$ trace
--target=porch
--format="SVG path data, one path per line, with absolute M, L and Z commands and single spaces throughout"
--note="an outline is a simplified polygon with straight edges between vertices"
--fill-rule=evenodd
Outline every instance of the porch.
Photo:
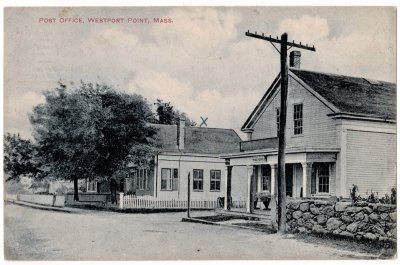
M 262 152 L 249 154 L 245 152 L 238 155 L 238 154 L 225 157 L 225 195 L 224 212 L 237 212 L 260 215 L 270 216 L 275 210 L 275 202 L 270 200 L 276 198 L 277 192 L 277 154 L 272 152 L 266 154 Z M 286 178 L 286 196 L 289 198 L 309 198 L 314 197 L 327 198 L 336 195 L 336 152 L 297 152 L 286 154 L 285 174 Z M 232 177 L 237 178 L 247 178 L 247 187 L 245 208 L 235 208 L 230 205 L 228 200 L 232 195 Z M 235 167 L 245 167 L 248 175 L 236 175 L 232 176 L 232 169 Z

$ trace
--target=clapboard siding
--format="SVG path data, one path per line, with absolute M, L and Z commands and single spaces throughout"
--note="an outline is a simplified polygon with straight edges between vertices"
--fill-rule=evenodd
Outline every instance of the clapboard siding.
M 303 87 L 290 77 L 289 79 L 288 98 L 287 121 L 286 127 L 287 143 L 287 147 L 332 147 L 336 146 L 336 137 L 335 122 L 326 115 L 333 112 Z M 278 91 L 269 103 L 259 119 L 256 122 L 253 128 L 254 129 L 252 137 L 253 140 L 266 138 L 277 137 L 276 110 L 280 105 L 280 92 Z M 295 136 L 293 132 L 293 105 L 299 103 L 303 103 L 303 134 L 300 136 Z
M 379 196 L 383 196 L 390 193 L 391 188 L 396 186 L 396 135 L 394 134 L 375 132 L 371 132 L 352 130 L 348 130 L 347 133 L 346 170 L 346 184 L 348 192 L 353 184 L 357 185 L 361 196 L 364 197 L 372 191 L 379 193 Z

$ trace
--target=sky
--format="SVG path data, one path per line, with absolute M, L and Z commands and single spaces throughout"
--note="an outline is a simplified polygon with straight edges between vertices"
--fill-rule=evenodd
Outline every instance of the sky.
M 76 86 L 81 81 L 107 84 L 122 92 L 142 94 L 152 105 L 159 97 L 184 112 L 197 123 L 201 123 L 200 117 L 208 117 L 208 127 L 231 128 L 239 132 L 241 127 L 271 83 L 279 72 L 279 55 L 270 43 L 244 36 L 247 30 L 274 36 L 287 32 L 289 39 L 316 46 L 316 53 L 302 50 L 301 65 L 303 69 L 396 82 L 396 9 L 392 7 L 149 7 L 91 7 L 47 8 L 32 7 L 28 8 L 5 8 L 4 20 L 4 132 L 19 133 L 26 138 L 32 138 L 32 132 L 28 117 L 33 107 L 44 102 L 43 92 L 55 88 L 59 80 L 70 86 Z M 113 24 L 105 23 L 89 23 L 88 18 L 124 18 L 124 23 Z M 61 23 L 60 19 L 81 18 L 84 23 Z M 129 19 L 148 18 L 150 23 L 127 23 Z M 172 23 L 153 23 L 154 18 L 168 18 Z M 44 18 L 50 19 L 55 18 L 56 23 L 43 23 Z

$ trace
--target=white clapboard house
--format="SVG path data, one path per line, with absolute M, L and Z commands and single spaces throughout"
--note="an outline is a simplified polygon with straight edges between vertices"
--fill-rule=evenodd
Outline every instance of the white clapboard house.
M 117 182 L 117 191 L 138 198 L 149 198 L 164 201 L 176 200 L 180 201 L 187 200 L 188 192 L 188 177 L 190 173 L 190 184 L 191 200 L 198 201 L 217 202 L 218 197 L 223 197 L 225 193 L 225 184 L 224 180 L 225 160 L 220 158 L 220 154 L 240 151 L 240 138 L 234 130 L 230 129 L 185 126 L 185 120 L 180 120 L 177 125 L 150 124 L 148 125 L 156 129 L 155 142 L 158 148 L 158 152 L 154 157 L 154 163 L 149 167 L 141 168 L 132 164 L 128 164 L 128 172 L 116 172 L 114 176 Z M 81 194 L 87 200 L 101 200 L 110 194 L 110 181 L 93 181 L 84 182 L 85 192 Z M 245 202 L 246 180 L 241 177 L 236 180 L 244 182 L 238 185 L 233 200 Z M 246 173 L 238 169 L 237 173 L 242 175 Z
M 358 186 L 360 195 L 365 197 L 373 191 L 381 197 L 390 193 L 392 188 L 396 186 L 396 85 L 392 83 L 348 76 L 315 72 L 300 69 L 300 51 L 290 53 L 291 61 L 296 63 L 289 66 L 288 77 L 289 81 L 288 88 L 286 134 L 286 183 L 287 195 L 291 197 L 328 197 L 332 196 L 348 198 L 353 184 Z M 240 151 L 222 155 L 227 162 L 225 179 L 233 179 L 243 177 L 253 185 L 247 184 L 247 201 L 250 201 L 250 194 L 265 190 L 275 194 L 276 190 L 278 139 L 280 104 L 280 76 L 278 74 L 242 127 L 242 131 L 247 134 L 247 140 L 240 143 Z M 233 173 L 237 167 L 247 168 L 247 174 L 239 177 Z M 234 193 L 234 182 L 226 190 L 227 196 Z

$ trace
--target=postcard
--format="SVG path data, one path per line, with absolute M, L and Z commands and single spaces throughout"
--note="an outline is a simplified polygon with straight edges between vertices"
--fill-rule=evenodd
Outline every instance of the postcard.
M 397 257 L 396 98 L 396 72 L 397 40 L 396 7 L 248 6 L 163 6 L 73 7 L 4 7 L 4 89 L 3 93 L 4 207 L 4 258 L 9 261 L 50 261 L 281 260 L 393 259 Z

